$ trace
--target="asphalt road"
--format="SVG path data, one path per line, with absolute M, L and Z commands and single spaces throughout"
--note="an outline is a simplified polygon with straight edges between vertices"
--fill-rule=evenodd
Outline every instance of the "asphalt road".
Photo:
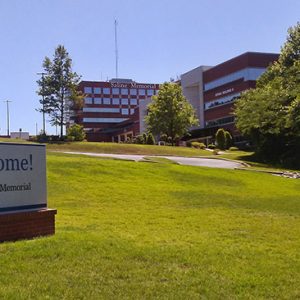
M 214 158 L 200 158 L 190 157 L 168 156 L 154 156 L 156 157 L 160 157 L 168 159 L 176 162 L 181 165 L 202 166 L 207 167 L 218 168 L 233 169 L 242 167 L 242 164 L 232 161 L 225 160 Z M 91 153 L 85 152 L 63 152 L 69 154 L 76 154 L 99 157 L 104 157 L 136 161 L 143 161 L 145 157 L 151 157 L 151 155 L 136 155 L 114 154 Z

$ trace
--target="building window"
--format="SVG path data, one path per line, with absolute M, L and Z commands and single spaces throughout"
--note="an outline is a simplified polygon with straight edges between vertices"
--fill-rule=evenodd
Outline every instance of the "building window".
M 85 104 L 93 104 L 93 99 L 90 97 L 85 97 Z
M 121 104 L 124 105 L 128 105 L 128 99 L 124 98 L 121 100 Z
M 139 95 L 141 96 L 145 96 L 145 89 L 139 89 Z
M 120 99 L 118 98 L 113 98 L 112 100 L 112 104 L 115 105 L 119 105 L 120 103 Z
M 130 95 L 137 95 L 137 89 L 130 89 Z
M 135 111 L 135 109 L 130 109 L 130 115 L 133 115 Z
M 130 99 L 130 104 L 133 105 L 137 105 L 137 99 L 133 98 L 134 99 Z
M 147 89 L 147 95 L 150 96 L 154 95 L 154 90 L 153 89 L 149 89 L 148 91 Z
M 87 94 L 91 94 L 92 92 L 92 88 L 90 87 L 84 87 L 84 93 Z
M 83 110 L 83 112 L 87 112 L 100 113 L 119 113 L 120 111 L 120 109 L 118 108 L 104 108 L 88 107 L 84 107 Z
M 122 88 L 121 90 L 121 94 L 124 95 L 128 95 L 128 89 L 126 88 Z
M 223 85 L 237 80 L 240 79 L 245 80 L 243 81 L 253 80 L 253 81 L 257 79 L 265 70 L 265 68 L 246 68 L 219 78 L 208 83 L 204 84 L 204 90 L 206 91 Z
M 127 109 L 123 109 L 121 111 L 123 116 L 124 115 L 128 115 L 129 114 L 129 110 Z
M 119 88 L 112 88 L 112 94 L 117 95 L 119 95 Z
M 109 98 L 103 98 L 103 104 L 108 105 L 112 104 L 111 103 L 111 99 Z
M 98 97 L 95 97 L 94 100 L 94 104 L 101 104 L 102 103 L 102 99 Z
M 110 88 L 103 88 L 103 94 L 108 95 L 110 94 Z
M 234 116 L 230 116 L 228 117 L 212 120 L 210 120 L 206 122 L 206 127 L 213 127 L 227 124 L 234 123 Z
M 222 105 L 233 102 L 234 101 L 240 96 L 240 93 L 236 93 L 216 99 L 213 100 L 205 103 L 204 106 L 205 110 Z
M 248 68 L 248 71 L 245 77 L 245 81 L 252 80 L 258 80 L 256 79 L 262 75 L 262 73 L 264 73 L 266 69 L 264 68 Z
M 83 118 L 83 123 L 118 123 L 123 122 L 127 120 L 126 118 Z
M 94 87 L 94 94 L 101 94 L 101 88 L 97 87 Z

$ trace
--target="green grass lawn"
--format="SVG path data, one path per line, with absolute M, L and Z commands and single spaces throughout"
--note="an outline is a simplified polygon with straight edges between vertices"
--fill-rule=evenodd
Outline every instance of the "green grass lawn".
M 192 148 L 150 145 L 126 144 L 94 142 L 74 142 L 70 143 L 67 142 L 63 143 L 59 143 L 47 144 L 47 150 L 50 152 L 69 152 L 67 151 L 78 152 L 105 153 L 112 154 L 138 154 L 148 156 L 152 156 L 167 155 L 172 156 L 195 157 L 218 158 L 241 161 L 247 163 L 250 169 L 256 169 L 262 171 L 278 171 L 287 169 L 278 165 L 271 165 L 257 161 L 253 152 L 249 151 L 226 151 L 219 155 L 214 155 L 211 151 Z M 27 142 L 17 139 L 10 139 L 0 138 L 0 142 L 18 142 L 25 143 Z
M 183 147 L 160 146 L 154 145 L 149 145 L 127 144 L 110 143 L 82 142 L 72 142 L 74 143 L 52 144 L 48 144 L 47 149 L 51 151 L 66 151 L 87 152 L 98 153 L 131 154 L 154 155 L 164 155 L 185 156 L 189 157 L 198 156 L 213 156 L 212 152 L 205 150 Z
M 49 207 L 58 209 L 55 236 L 26 241 L 0 244 L 0 299 L 295 299 L 300 297 L 300 181 L 249 172 L 183 166 L 165 163 L 141 163 L 49 153 L 48 158 L 48 181 Z

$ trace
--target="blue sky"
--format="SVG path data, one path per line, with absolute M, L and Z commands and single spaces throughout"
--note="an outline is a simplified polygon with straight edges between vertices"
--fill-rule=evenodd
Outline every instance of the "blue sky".
M 3 100 L 9 99 L 14 102 L 10 103 L 11 131 L 17 131 L 21 128 L 35 135 L 35 123 L 41 129 L 43 116 L 34 110 L 39 107 L 36 89 L 37 72 L 42 71 L 42 62 L 45 56 L 52 57 L 55 47 L 59 44 L 64 44 L 73 60 L 73 69 L 81 75 L 83 80 L 104 80 L 115 77 L 114 34 L 114 18 L 118 18 L 119 70 L 119 77 L 133 79 L 139 82 L 162 83 L 200 65 L 215 65 L 247 51 L 278 52 L 286 38 L 288 28 L 300 21 L 300 0 L 184 0 L 130 0 L 126 1 L 118 0 L 113 1 L 91 0 L 0 0 L 0 35 L 1 39 L 0 58 L 0 134 L 6 134 L 6 108 Z M 47 125 L 47 132 L 55 134 L 55 129 Z

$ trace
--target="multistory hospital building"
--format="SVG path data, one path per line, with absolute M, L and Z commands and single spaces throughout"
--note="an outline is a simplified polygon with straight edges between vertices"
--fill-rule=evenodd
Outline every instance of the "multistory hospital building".
M 224 128 L 230 131 L 234 138 L 238 140 L 240 135 L 234 125 L 234 118 L 233 113 L 234 103 L 240 96 L 242 92 L 255 87 L 257 78 L 265 71 L 268 66 L 278 59 L 279 54 L 266 53 L 248 52 L 224 62 L 213 67 L 205 66 L 201 66 L 181 75 L 181 84 L 183 92 L 185 96 L 195 108 L 198 117 L 200 121 L 200 126 L 192 129 L 192 136 L 197 137 L 209 138 L 214 135 L 218 128 Z
M 208 139 L 214 135 L 218 128 L 224 128 L 230 131 L 235 139 L 239 139 L 239 134 L 234 125 L 233 109 L 235 100 L 239 98 L 242 92 L 255 86 L 257 78 L 265 71 L 268 66 L 278 59 L 279 54 L 248 52 L 224 62 L 216 66 L 200 66 L 181 75 L 180 83 L 184 95 L 194 108 L 200 122 L 199 126 L 191 129 L 192 137 Z M 129 79 L 113 79 L 107 82 L 97 81 L 81 81 L 80 90 L 85 94 L 84 107 L 79 111 L 75 111 L 71 121 L 83 125 L 89 141 L 95 141 L 120 142 L 142 133 L 145 129 L 144 118 L 147 108 L 147 104 L 151 102 L 151 97 L 159 92 L 159 84 L 138 83 Z
M 79 111 L 75 111 L 71 119 L 71 123 L 77 123 L 83 125 L 88 141 L 96 141 L 117 142 L 124 141 L 128 138 L 132 138 L 140 133 L 139 103 L 143 100 L 157 94 L 159 88 L 159 84 L 138 83 L 130 79 L 112 79 L 106 82 L 100 81 L 82 81 L 78 87 L 85 95 L 83 108 Z

